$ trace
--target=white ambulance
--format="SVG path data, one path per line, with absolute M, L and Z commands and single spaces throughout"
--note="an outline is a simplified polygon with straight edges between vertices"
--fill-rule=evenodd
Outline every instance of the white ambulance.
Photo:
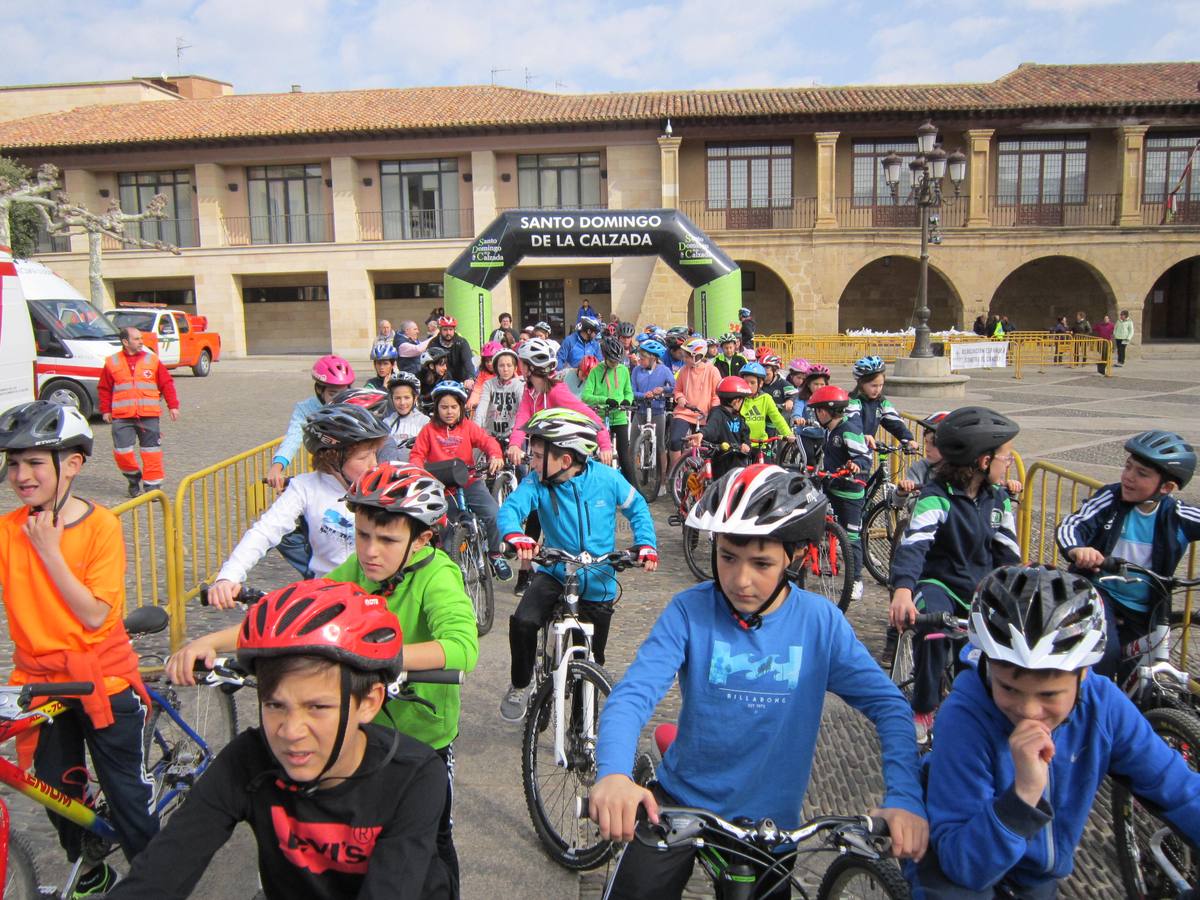
M 26 318 L 32 326 L 32 340 L 36 350 L 36 390 L 38 398 L 75 406 L 86 416 L 91 417 L 98 409 L 97 385 L 105 360 L 121 348 L 118 330 L 90 301 L 40 262 L 20 259 L 15 266 L 27 308 Z
M 30 316 L 14 263 L 9 248 L 0 245 L 0 411 L 35 398 L 36 356 Z

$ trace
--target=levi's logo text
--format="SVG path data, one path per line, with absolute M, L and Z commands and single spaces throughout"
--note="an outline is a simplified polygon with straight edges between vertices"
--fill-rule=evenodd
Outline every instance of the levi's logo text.
M 274 805 L 271 809 L 272 823 L 279 841 L 280 852 L 292 865 L 318 875 L 330 870 L 353 874 L 365 874 L 377 839 L 381 831 L 381 826 L 364 827 L 332 822 L 325 823 L 296 821 L 281 807 Z
M 802 646 L 792 645 L 780 648 L 780 652 L 757 655 L 750 652 L 733 653 L 731 643 L 718 640 L 713 643 L 709 673 L 709 683 L 720 691 L 725 699 L 739 702 L 751 709 L 764 709 L 770 706 L 787 704 L 798 685 L 803 651 Z

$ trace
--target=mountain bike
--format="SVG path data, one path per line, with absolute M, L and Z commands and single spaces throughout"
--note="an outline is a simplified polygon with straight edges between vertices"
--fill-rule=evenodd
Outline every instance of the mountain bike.
M 1172 593 L 1200 585 L 1200 579 L 1166 577 L 1113 556 L 1103 562 L 1099 581 L 1130 580 L 1131 575 L 1140 577 L 1150 584 L 1152 600 L 1145 634 L 1122 646 L 1117 683 L 1144 714 L 1156 733 L 1185 759 L 1191 768 L 1200 771 L 1200 678 L 1174 664 L 1179 658 L 1172 646 L 1172 634 L 1190 635 L 1191 628 L 1200 624 L 1200 611 L 1171 610 Z M 1152 861 L 1151 840 L 1165 824 L 1133 796 L 1125 785 L 1114 779 L 1112 789 L 1113 832 L 1116 837 L 1118 864 L 1127 897 L 1154 898 L 1172 895 L 1172 883 L 1162 868 Z M 1172 831 L 1159 840 L 1160 849 L 1176 870 L 1193 883 L 1200 882 L 1200 853 Z
M 510 494 L 517 488 L 519 481 L 516 467 L 505 457 L 505 464 L 492 480 L 490 490 L 498 506 L 503 504 Z
M 891 558 L 907 525 L 918 491 L 903 495 L 890 479 L 886 461 L 891 454 L 917 452 L 898 446 L 881 444 L 876 447 L 876 463 L 865 485 L 864 510 L 861 536 L 864 566 L 877 582 L 886 587 L 889 583 Z
M 464 586 L 471 599 L 475 614 L 479 637 L 487 634 L 493 626 L 495 609 L 493 576 L 489 559 L 487 536 L 478 517 L 467 505 L 464 490 L 472 474 L 486 478 L 487 461 L 470 468 L 460 459 L 427 463 L 427 470 L 447 488 L 448 499 L 452 502 L 453 520 L 444 527 L 438 543 L 462 571 Z
M 800 587 L 824 595 L 845 612 L 849 606 L 853 583 L 852 567 L 849 563 L 849 536 L 830 510 L 826 515 L 824 533 L 821 541 L 801 547 L 791 566 L 796 575 L 796 580 Z M 808 475 L 824 493 L 826 485 L 831 481 L 853 475 L 849 469 L 845 468 L 830 472 L 817 469 L 810 465 L 806 467 Z
M 918 613 L 914 622 L 899 634 L 890 669 L 891 680 L 900 690 L 910 704 L 913 698 L 915 674 L 915 658 L 914 649 L 917 641 L 949 641 L 952 649 L 946 655 L 946 663 L 939 680 L 939 704 L 949 694 L 954 680 L 962 666 L 958 658 L 958 650 L 967 639 L 968 619 L 956 617 L 951 613 Z M 923 753 L 932 748 L 932 729 L 930 729 L 925 740 L 918 740 L 918 750 Z
M 690 438 L 700 432 L 702 425 L 700 420 L 690 425 L 684 444 L 684 448 L 680 457 L 667 473 L 667 484 L 675 506 L 682 507 L 684 503 L 690 474 L 699 471 L 703 468 L 700 445 L 691 443 Z M 685 408 L 697 413 L 701 421 L 706 414 L 693 405 L 684 403 Z
M 649 504 L 655 501 L 661 488 L 663 475 L 657 431 L 653 419 L 652 403 L 644 400 L 638 414 L 640 419 L 637 432 L 633 437 L 632 453 L 634 471 L 636 475 L 635 486 Z
M 146 676 L 145 683 L 152 703 L 143 733 L 146 770 L 152 784 L 153 811 L 161 819 L 178 807 L 194 783 L 210 765 L 219 750 L 237 734 L 236 710 L 230 694 L 213 686 L 226 683 L 220 670 L 214 670 L 207 685 L 189 688 L 167 685 L 160 674 Z M 50 896 L 71 898 L 81 876 L 106 859 L 119 845 L 119 837 L 108 815 L 108 805 L 99 784 L 89 772 L 84 772 L 85 788 L 83 801 L 71 798 L 4 758 L 0 758 L 0 781 L 52 812 L 86 829 L 81 855 L 71 868 L 61 888 L 54 888 Z M 70 683 L 34 683 L 0 688 L 0 741 L 8 741 L 29 730 L 51 722 L 68 708 L 68 698 L 91 694 L 96 687 L 90 682 Z M 8 830 L 8 808 L 0 797 L 0 862 L 5 900 L 30 900 L 48 895 L 40 892 L 41 881 L 27 837 Z M 168 614 L 160 607 L 141 607 L 126 617 L 125 626 L 131 638 L 159 633 L 168 626 Z M 148 655 L 142 661 L 151 665 L 157 659 Z M 47 698 L 34 706 L 32 698 Z
M 1161 828 L 1150 837 L 1149 848 L 1151 860 L 1160 869 L 1165 880 L 1176 894 L 1160 894 L 1167 897 L 1175 896 L 1175 900 L 1200 900 L 1200 885 L 1190 883 L 1174 865 L 1163 845 L 1171 835 L 1171 828 Z
M 603 863 L 613 851 L 610 842 L 601 839 L 596 825 L 578 812 L 577 798 L 586 795 L 596 779 L 595 751 L 600 713 L 613 684 L 611 677 L 594 659 L 591 641 L 595 626 L 581 617 L 580 575 L 604 564 L 620 571 L 636 564 L 636 556 L 627 550 L 594 556 L 586 552 L 577 555 L 544 546 L 533 560 L 544 565 L 564 563 L 566 571 L 562 597 L 548 623 L 540 630 L 534 676 L 534 686 L 526 713 L 522 747 L 522 778 L 527 805 L 534 828 L 547 854 L 557 863 L 571 870 L 591 869 Z

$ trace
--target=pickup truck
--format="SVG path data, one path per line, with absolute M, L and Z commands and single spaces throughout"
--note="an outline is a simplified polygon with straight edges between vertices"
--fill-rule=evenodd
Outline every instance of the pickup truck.
M 190 365 L 194 376 L 205 377 L 210 373 L 212 363 L 220 358 L 221 341 L 219 334 L 207 331 L 206 317 L 188 314 L 177 310 L 138 305 L 108 310 L 104 314 L 116 328 L 135 327 L 142 332 L 144 345 L 156 353 L 162 363 L 169 369 Z

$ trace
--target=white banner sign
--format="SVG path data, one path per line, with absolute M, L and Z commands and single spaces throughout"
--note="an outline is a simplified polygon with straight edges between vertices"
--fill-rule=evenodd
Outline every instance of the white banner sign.
M 951 370 L 986 368 L 1005 368 L 1007 359 L 1008 341 L 1000 342 L 958 342 L 950 344 Z

